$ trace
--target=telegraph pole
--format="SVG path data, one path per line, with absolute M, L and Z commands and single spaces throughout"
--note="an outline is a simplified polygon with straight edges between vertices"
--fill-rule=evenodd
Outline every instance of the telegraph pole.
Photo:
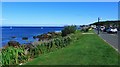
M 98 16 L 98 35 L 100 31 L 100 23 L 99 25 L 100 18 Z

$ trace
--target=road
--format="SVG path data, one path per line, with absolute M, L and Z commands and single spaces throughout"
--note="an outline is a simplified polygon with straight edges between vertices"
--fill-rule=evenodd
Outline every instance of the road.
M 100 32 L 99 36 L 112 46 L 114 48 L 117 50 L 119 50 L 120 53 L 120 51 L 118 47 L 120 46 L 118 46 L 118 42 L 120 42 L 120 41 L 117 40 L 119 39 L 118 36 L 119 36 L 117 32 L 117 34 L 109 34 L 105 32 Z M 96 29 L 95 32 L 97 33 Z

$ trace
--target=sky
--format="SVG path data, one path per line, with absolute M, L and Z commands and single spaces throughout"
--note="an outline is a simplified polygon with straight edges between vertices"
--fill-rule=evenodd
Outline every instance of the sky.
M 5 26 L 54 26 L 71 25 L 73 24 L 78 25 L 84 25 L 96 22 L 98 17 L 102 18 L 101 19 L 100 21 L 113 20 L 117 20 L 118 18 L 118 3 L 116 2 L 3 2 L 2 5 L 2 25 Z

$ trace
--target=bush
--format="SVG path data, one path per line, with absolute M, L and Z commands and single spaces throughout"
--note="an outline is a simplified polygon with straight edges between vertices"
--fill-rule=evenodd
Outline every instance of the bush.
M 57 39 L 54 39 L 55 44 L 58 49 L 60 47 L 59 38 L 55 38 Z
M 23 49 L 20 48 L 15 48 L 11 46 L 6 49 L 2 49 L 2 52 L 1 53 L 2 53 L 2 64 L 4 64 L 4 65 L 17 64 L 20 62 L 20 60 L 25 60 L 25 59 L 21 59 L 22 57 L 26 57 L 24 56 L 24 52 Z M 27 58 L 26 59 L 27 59 Z M 19 60 L 18 60 L 19 59 Z
M 88 32 L 89 31 L 89 27 L 84 27 L 80 30 L 83 32 Z
M 73 26 L 65 26 L 63 30 L 62 31 L 62 36 L 67 36 L 68 34 L 75 33 L 76 29 L 76 26 L 72 25 Z

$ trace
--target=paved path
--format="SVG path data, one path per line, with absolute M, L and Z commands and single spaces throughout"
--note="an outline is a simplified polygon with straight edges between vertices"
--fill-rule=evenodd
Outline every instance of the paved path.
M 114 48 L 118 50 L 118 46 L 119 48 L 118 43 L 118 34 L 109 34 L 105 32 L 100 32 L 99 36 L 112 46 Z M 96 31 L 95 31 L 96 33 L 98 32 Z M 119 50 L 119 52 L 120 52 L 120 51 Z

